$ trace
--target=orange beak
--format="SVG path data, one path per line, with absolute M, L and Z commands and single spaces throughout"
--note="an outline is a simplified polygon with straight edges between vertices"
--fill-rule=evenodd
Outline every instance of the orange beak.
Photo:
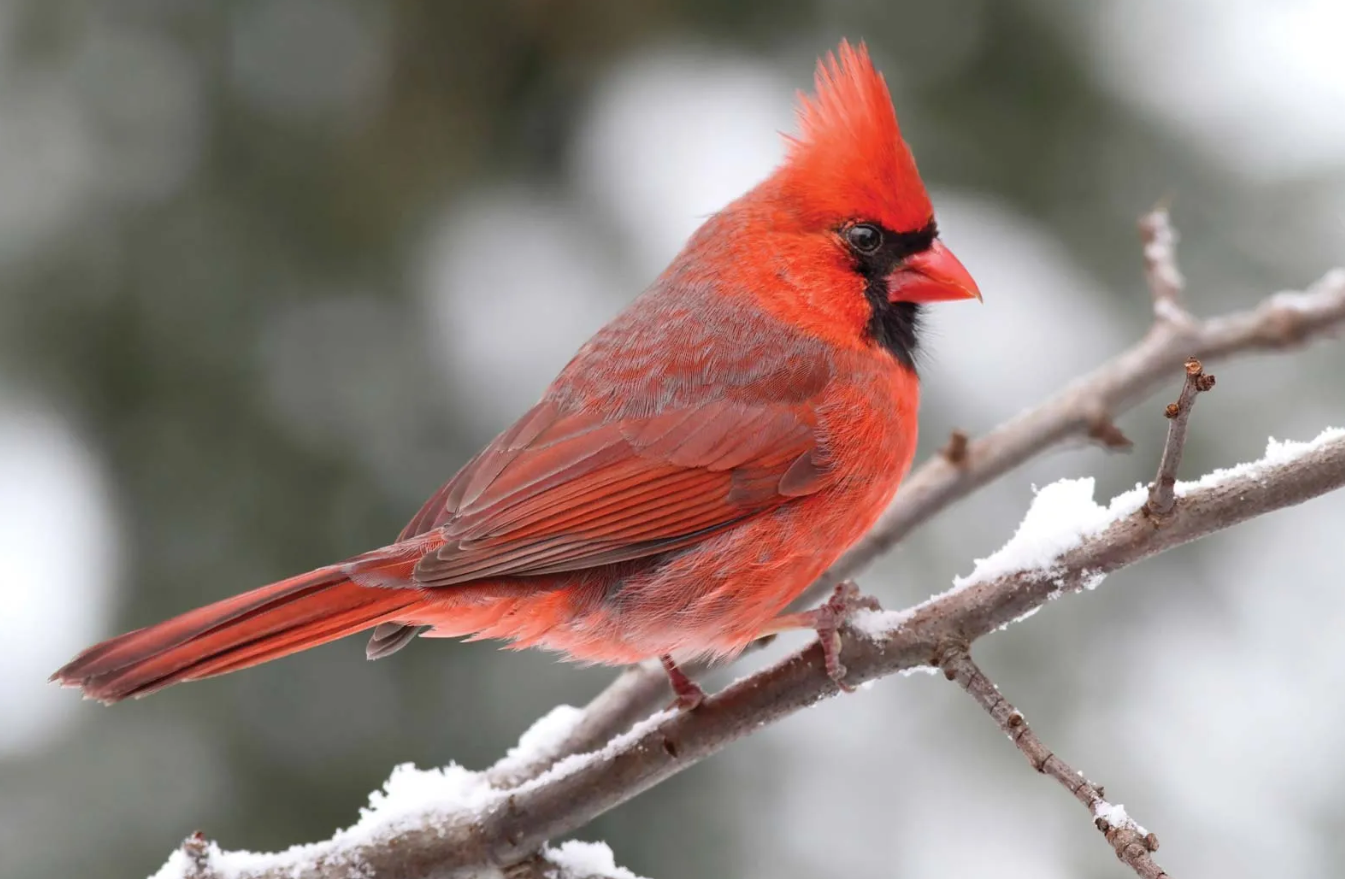
M 903 302 L 922 303 L 971 299 L 983 300 L 976 283 L 966 268 L 937 238 L 930 248 L 907 258 L 886 278 L 889 302 Z

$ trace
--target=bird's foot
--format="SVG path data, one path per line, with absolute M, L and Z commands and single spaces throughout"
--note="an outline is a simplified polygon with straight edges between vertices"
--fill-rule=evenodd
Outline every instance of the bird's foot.
M 861 609 L 874 610 L 881 609 L 877 599 L 861 594 L 858 585 L 849 579 L 838 585 L 830 598 L 817 608 L 804 614 L 809 620 L 809 625 L 816 631 L 823 653 L 825 668 L 829 678 L 844 692 L 854 692 L 855 688 L 844 681 L 847 671 L 840 659 L 842 644 L 840 629 L 854 612 Z
M 677 666 L 670 655 L 660 655 L 660 661 L 669 679 L 670 685 L 676 697 L 671 707 L 686 711 L 694 710 L 705 700 L 706 695 L 703 689 Z

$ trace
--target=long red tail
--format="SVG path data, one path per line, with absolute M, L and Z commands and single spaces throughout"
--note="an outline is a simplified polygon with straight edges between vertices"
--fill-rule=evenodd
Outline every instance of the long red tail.
M 145 695 L 182 681 L 195 680 L 252 666 L 397 619 L 397 613 L 423 600 L 425 594 L 413 588 L 389 588 L 380 584 L 406 583 L 419 552 L 404 544 L 366 554 L 343 564 L 322 568 L 197 609 L 155 625 L 112 638 L 86 650 L 52 676 L 51 680 L 81 688 L 87 697 L 109 703 Z

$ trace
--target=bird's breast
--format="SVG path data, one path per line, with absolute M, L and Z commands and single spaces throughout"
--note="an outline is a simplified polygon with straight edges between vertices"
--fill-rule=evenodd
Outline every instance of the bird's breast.
M 817 407 L 820 430 L 836 471 L 836 486 L 847 492 L 873 496 L 873 502 L 884 507 L 911 464 L 918 436 L 919 383 L 914 374 L 901 366 L 882 363 L 846 363 L 843 357 L 837 364 L 837 373 Z

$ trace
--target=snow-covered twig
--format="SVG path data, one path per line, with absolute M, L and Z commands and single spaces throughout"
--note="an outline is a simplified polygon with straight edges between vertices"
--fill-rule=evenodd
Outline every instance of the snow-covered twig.
M 202 832 L 197 831 L 184 840 L 174 857 L 181 861 L 182 867 L 180 873 L 183 879 L 219 879 L 211 864 L 213 848 Z
M 1007 700 L 973 661 L 965 644 L 949 642 L 939 658 L 939 665 L 948 679 L 956 682 L 985 710 L 1020 751 L 1034 769 L 1055 779 L 1090 811 L 1098 828 L 1112 846 L 1118 858 L 1129 866 L 1143 879 L 1163 879 L 1169 875 L 1153 861 L 1152 854 L 1158 847 L 1158 839 L 1128 817 L 1123 806 L 1110 804 L 1104 797 L 1103 787 L 1092 784 L 1080 771 L 1075 770 L 1044 745 L 1026 721 L 1023 714 Z
M 528 860 L 546 844 L 757 730 L 840 692 L 825 672 L 822 650 L 816 644 L 709 697 L 697 710 L 656 714 L 594 753 L 564 758 L 538 777 L 511 790 L 494 790 L 485 776 L 455 768 L 425 774 L 406 769 L 359 824 L 329 840 L 273 855 L 220 854 L 211 861 L 221 879 L 417 879 L 465 874 L 482 867 L 502 867 Z M 846 682 L 856 684 L 920 667 L 938 666 L 948 644 L 966 644 L 1034 613 L 1053 598 L 1095 586 L 1109 573 L 1247 519 L 1310 499 L 1345 485 L 1345 430 L 1332 430 L 1309 443 L 1271 443 L 1263 459 L 1175 486 L 1180 502 L 1159 529 L 1142 509 L 1148 491 L 1141 486 L 1116 498 L 1105 508 L 1093 503 L 1091 480 L 1066 481 L 1041 490 L 1014 538 L 946 592 L 901 612 L 862 612 L 843 643 L 841 659 L 848 669 Z M 546 720 L 527 747 L 554 751 L 580 717 L 572 708 Z M 1119 808 L 1100 802 L 1096 817 L 1120 822 Z M 160 877 L 185 875 L 170 862 Z M 431 794 L 445 783 L 442 801 Z M 509 758 L 527 764 L 526 753 Z
M 1185 380 L 1177 402 L 1168 405 L 1164 414 L 1169 420 L 1169 428 L 1155 479 L 1151 487 L 1145 508 L 1148 513 L 1156 518 L 1162 518 L 1170 512 L 1175 502 L 1174 487 L 1184 448 L 1189 420 L 1198 394 L 1213 389 L 1215 382 L 1215 375 L 1205 373 L 1199 359 L 1191 358 L 1185 362 Z
M 306 845 L 273 855 L 255 855 L 249 852 L 225 852 L 198 831 L 184 841 L 152 879 L 240 879 L 256 875 L 283 877 L 310 875 L 302 872 L 310 864 L 319 871 L 316 875 L 344 879 L 369 879 L 386 876 L 398 879 L 400 867 L 393 861 L 389 867 L 378 861 L 358 861 L 322 855 L 310 861 Z M 500 869 L 469 870 L 467 876 L 499 876 L 503 879 L 642 879 L 638 875 L 616 864 L 610 847 L 603 843 L 568 840 L 557 846 L 547 845 L 531 856 Z M 258 868 L 258 858 L 271 860 L 272 866 Z M 287 862 L 294 864 L 288 870 L 282 865 Z M 389 850 L 388 855 L 395 859 L 396 853 Z
M 558 760 L 577 754 L 592 752 L 668 703 L 671 698 L 666 676 L 655 662 L 633 666 L 624 671 L 583 709 L 582 715 L 564 737 L 547 750 L 535 752 L 528 758 L 506 764 L 503 760 L 487 771 L 488 776 L 497 787 L 506 788 L 522 784 L 540 775 Z
M 1345 269 L 1334 269 L 1304 292 L 1274 294 L 1252 309 L 1204 320 L 1156 321 L 1146 335 L 1133 346 L 1080 377 L 1052 397 L 974 440 L 950 442 L 957 454 L 933 456 L 906 478 L 891 505 L 873 529 L 800 597 L 795 608 L 816 603 L 939 512 L 1034 457 L 1071 439 L 1091 438 L 1110 448 L 1130 445 L 1111 420 L 1144 399 L 1181 367 L 1188 355 L 1209 362 L 1253 352 L 1285 350 L 1334 333 L 1345 323 Z M 666 677 L 656 662 L 628 668 L 586 708 L 584 720 L 557 752 L 560 756 L 592 750 L 669 701 Z M 539 763 L 533 774 L 546 768 Z

